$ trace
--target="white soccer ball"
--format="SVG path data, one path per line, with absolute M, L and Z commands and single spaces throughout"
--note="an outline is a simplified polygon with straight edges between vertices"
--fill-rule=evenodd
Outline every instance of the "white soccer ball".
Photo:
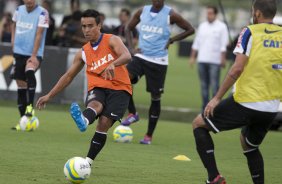
M 87 178 L 89 178 L 91 172 L 91 168 L 90 165 L 85 158 L 79 157 L 74 157 L 70 159 L 69 159 L 64 166 L 64 174 L 66 179 L 71 183 L 79 184 L 84 182 Z
M 126 126 L 120 125 L 116 127 L 113 132 L 113 138 L 115 142 L 126 143 L 128 143 L 132 141 L 133 137 L 133 133 L 132 129 L 128 126 Z
M 19 125 L 20 123 L 20 129 L 23 131 L 31 131 L 36 130 L 39 126 L 39 119 L 37 117 L 33 116 L 31 117 L 23 116 L 20 120 Z

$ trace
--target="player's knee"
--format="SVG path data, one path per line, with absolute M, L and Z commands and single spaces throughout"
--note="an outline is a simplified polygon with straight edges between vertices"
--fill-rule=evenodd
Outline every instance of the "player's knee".
M 103 109 L 103 107 L 102 103 L 101 103 L 97 101 L 92 101 L 88 103 L 87 106 L 88 107 L 95 109 L 95 110 L 98 116 L 102 111 Z
M 21 80 L 16 80 L 16 81 L 18 88 L 27 88 L 27 83 L 25 81 Z
M 36 71 L 39 66 L 39 62 L 37 61 L 31 62 L 31 61 L 27 63 L 26 66 L 27 71 L 28 69 L 32 69 L 32 70 Z
M 192 125 L 193 129 L 200 128 L 200 127 L 205 128 L 206 128 L 206 125 L 201 115 L 199 115 L 193 120 Z
M 35 72 L 33 69 L 30 69 L 26 71 L 25 74 L 26 74 L 27 82 L 28 86 L 33 88 L 36 87 L 36 83 Z
M 96 131 L 103 132 L 108 132 L 108 130 L 112 127 L 113 123 L 113 120 L 104 116 L 100 116 L 96 129 Z
M 159 93 L 151 93 L 151 100 L 154 101 L 160 101 L 161 99 L 161 94 Z
M 245 154 L 245 152 L 249 152 L 253 150 L 255 150 L 259 148 L 259 145 L 256 145 L 250 142 L 245 136 L 241 134 L 240 139 L 241 145 L 244 152 Z

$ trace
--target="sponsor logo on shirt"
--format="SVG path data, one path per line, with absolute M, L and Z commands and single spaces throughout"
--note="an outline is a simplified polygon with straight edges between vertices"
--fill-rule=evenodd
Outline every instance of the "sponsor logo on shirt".
M 152 33 L 161 34 L 163 34 L 163 29 L 164 28 L 155 26 L 147 25 L 142 25 L 141 27 L 141 31 Z
M 90 68 L 90 71 L 94 71 L 95 70 L 103 65 L 107 64 L 105 63 L 109 63 L 109 62 L 114 60 L 114 57 L 110 54 L 107 55 L 103 57 L 97 61 L 93 61 L 91 65 L 93 66 Z
M 275 40 L 269 39 L 267 39 L 263 41 L 263 46 L 266 48 L 282 48 L 282 41 Z
M 16 24 L 17 29 L 18 28 L 29 29 L 29 30 L 33 28 L 33 23 L 30 23 L 18 21 Z
M 282 30 L 269 30 L 265 28 L 265 30 L 264 30 L 266 34 L 271 34 L 282 31 Z
M 282 64 L 273 64 L 272 67 L 273 69 L 278 70 L 282 70 Z

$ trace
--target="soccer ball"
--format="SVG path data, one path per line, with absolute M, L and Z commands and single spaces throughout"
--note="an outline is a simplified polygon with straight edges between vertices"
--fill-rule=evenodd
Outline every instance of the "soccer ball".
M 39 122 L 38 118 L 34 116 L 32 117 L 23 116 L 20 120 L 19 125 L 20 123 L 20 129 L 23 131 L 31 131 L 36 130 L 39 126 Z
M 82 183 L 88 178 L 89 178 L 91 172 L 91 168 L 90 165 L 85 158 L 79 157 L 74 157 L 70 159 L 69 159 L 64 166 L 64 174 L 66 179 L 71 183 L 78 184 Z
M 131 142 L 133 138 L 133 133 L 132 129 L 128 126 L 127 126 L 120 125 L 116 127 L 113 132 L 113 138 L 115 142 L 126 143 Z

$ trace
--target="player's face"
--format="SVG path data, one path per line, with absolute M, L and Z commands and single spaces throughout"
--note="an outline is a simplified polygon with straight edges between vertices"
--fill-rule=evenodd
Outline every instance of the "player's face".
M 154 8 L 158 9 L 162 8 L 164 4 L 164 0 L 152 0 L 152 4 Z
M 97 41 L 99 37 L 100 34 L 101 24 L 99 24 L 97 25 L 95 18 L 91 17 L 82 17 L 81 20 L 82 31 L 84 35 L 88 42 L 89 41 Z
M 36 4 L 36 0 L 23 0 L 25 5 L 27 8 L 28 9 L 33 9 L 34 8 Z
M 121 12 L 119 16 L 120 21 L 123 25 L 124 24 L 127 22 L 128 22 L 129 18 L 126 13 L 127 12 Z
M 208 22 L 212 22 L 216 19 L 216 15 L 213 9 L 211 8 L 207 8 L 207 18 Z

